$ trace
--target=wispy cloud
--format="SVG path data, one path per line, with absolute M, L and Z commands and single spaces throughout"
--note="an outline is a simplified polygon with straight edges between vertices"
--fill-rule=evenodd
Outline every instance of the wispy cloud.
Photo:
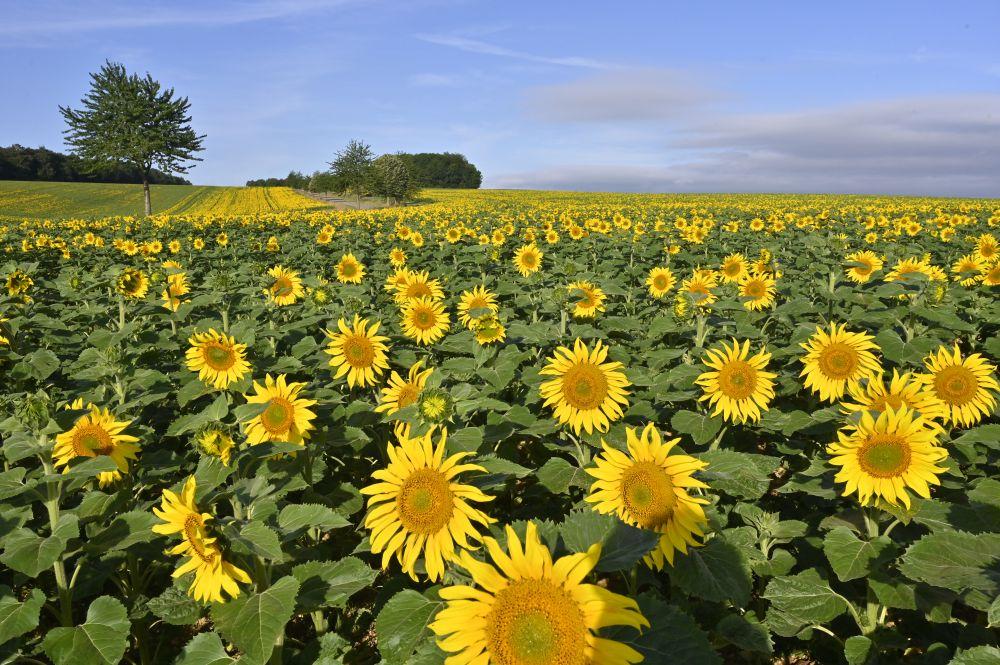
M 460 36 L 429 34 L 417 34 L 415 38 L 430 43 L 453 48 L 468 52 L 543 64 L 601 70 L 615 68 L 615 65 L 597 60 L 583 57 L 572 56 L 556 57 L 539 55 L 523 51 L 517 50 L 478 40 Z
M 408 80 L 409 84 L 416 87 L 455 87 L 459 85 L 461 81 L 459 77 L 454 75 L 434 73 L 421 73 L 411 76 Z

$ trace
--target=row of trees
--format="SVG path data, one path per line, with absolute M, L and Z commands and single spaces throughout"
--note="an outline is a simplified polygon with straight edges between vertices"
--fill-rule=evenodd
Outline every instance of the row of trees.
M 68 155 L 41 147 L 33 148 L 14 144 L 10 146 L 0 146 L 0 180 L 68 182 L 89 182 L 96 183 L 137 184 L 142 182 L 142 175 L 138 168 L 124 163 L 111 163 L 93 166 L 76 155 Z M 164 173 L 154 167 L 149 174 L 149 181 L 153 184 L 191 184 L 186 179 Z

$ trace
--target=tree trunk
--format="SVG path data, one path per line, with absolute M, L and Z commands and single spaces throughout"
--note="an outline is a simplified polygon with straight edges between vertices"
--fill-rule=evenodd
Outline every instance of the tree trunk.
M 144 205 L 144 212 L 145 216 L 150 216 L 151 212 L 151 206 L 150 189 L 148 177 L 145 173 L 143 177 Z

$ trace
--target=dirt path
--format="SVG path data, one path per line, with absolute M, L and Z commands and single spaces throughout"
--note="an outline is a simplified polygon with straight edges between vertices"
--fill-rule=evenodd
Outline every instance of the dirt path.
M 350 200 L 332 193 L 319 193 L 296 189 L 296 192 L 304 196 L 321 202 L 338 210 L 355 210 L 359 209 L 366 210 L 385 207 L 385 204 L 377 201 L 362 199 L 359 206 L 357 200 Z

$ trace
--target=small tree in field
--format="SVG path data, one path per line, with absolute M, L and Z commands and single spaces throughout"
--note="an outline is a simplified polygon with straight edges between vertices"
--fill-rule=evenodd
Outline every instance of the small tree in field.
M 415 181 L 406 163 L 400 156 L 392 154 L 386 154 L 376 158 L 372 164 L 370 182 L 370 190 L 375 194 L 387 198 L 387 203 L 391 200 L 398 202 L 412 198 L 416 193 L 417 189 Z
M 339 182 L 343 182 L 346 190 L 355 194 L 360 207 L 361 196 L 365 193 L 366 187 L 369 183 L 370 174 L 373 158 L 373 153 L 370 146 L 359 140 L 352 140 L 345 148 L 337 152 L 335 159 L 329 163 L 333 174 Z
M 144 192 L 144 208 L 146 216 L 151 213 L 149 178 L 154 167 L 168 173 L 186 173 L 189 166 L 184 162 L 201 160 L 193 154 L 202 150 L 204 135 L 198 136 L 190 126 L 189 102 L 186 97 L 174 99 L 174 89 L 165 89 L 147 73 L 145 77 L 128 73 L 123 65 L 109 61 L 96 73 L 91 73 L 91 91 L 81 100 L 82 109 L 76 110 L 60 106 L 60 111 L 67 122 L 66 141 L 74 153 L 94 168 L 110 164 L 126 164 L 136 167 L 141 173 Z

